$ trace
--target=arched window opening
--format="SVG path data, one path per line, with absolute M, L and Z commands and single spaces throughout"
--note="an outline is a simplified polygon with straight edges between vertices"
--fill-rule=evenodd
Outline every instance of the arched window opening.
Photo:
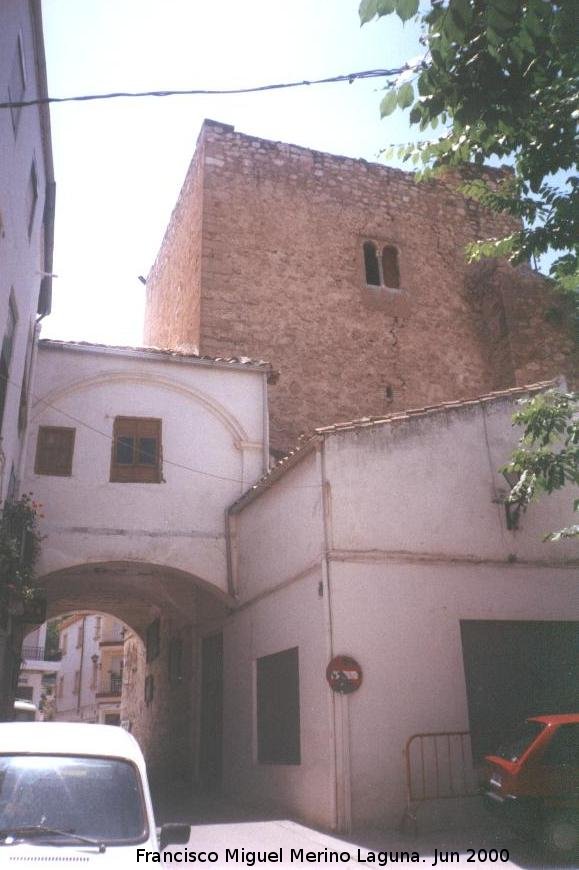
M 380 275 L 379 264 L 376 247 L 374 243 L 370 241 L 366 241 L 363 245 L 366 282 L 367 285 L 376 286 L 381 286 Z
M 382 269 L 384 286 L 397 289 L 400 288 L 400 277 L 398 259 L 398 252 L 396 248 L 392 246 L 384 246 L 382 253 Z

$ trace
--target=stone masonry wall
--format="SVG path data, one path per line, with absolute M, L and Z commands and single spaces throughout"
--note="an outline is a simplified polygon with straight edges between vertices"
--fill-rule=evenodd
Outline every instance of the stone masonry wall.
M 191 163 L 177 203 L 172 214 L 162 246 L 147 282 L 147 296 L 144 333 L 147 344 L 188 353 L 199 353 L 199 347 L 202 239 L 202 217 L 204 156 L 201 140 Z M 164 288 L 162 305 L 157 290 L 160 285 Z
M 468 240 L 505 234 L 513 227 L 506 216 L 491 214 L 455 191 L 450 180 L 418 183 L 407 173 L 378 165 L 242 135 L 229 126 L 207 121 L 159 254 L 148 278 L 146 342 L 177 347 L 199 343 L 199 352 L 215 356 L 241 354 L 269 360 L 282 374 L 277 385 L 270 389 L 271 445 L 279 450 L 288 449 L 301 433 L 319 425 L 471 396 L 560 373 L 569 355 L 562 326 L 545 319 L 545 308 L 535 291 L 533 318 L 517 298 L 518 271 L 494 264 L 490 274 L 465 264 L 463 252 Z M 397 292 L 367 287 L 362 256 L 365 239 L 398 249 L 401 289 Z M 551 348 L 558 347 L 559 357 L 551 359 Z
M 121 721 L 125 722 L 139 743 L 148 765 L 149 777 L 154 787 L 165 781 L 172 782 L 176 779 L 188 780 L 192 773 L 194 752 L 191 741 L 192 700 L 194 696 L 191 667 L 192 647 L 192 635 L 191 626 L 179 629 L 165 618 L 161 623 L 160 651 L 153 661 L 147 662 L 144 642 L 132 632 L 126 637 L 124 648 L 124 674 L 121 704 Z M 171 641 L 181 639 L 181 668 L 179 674 L 171 673 L 170 660 Z M 146 698 L 145 679 L 152 680 L 152 686 Z

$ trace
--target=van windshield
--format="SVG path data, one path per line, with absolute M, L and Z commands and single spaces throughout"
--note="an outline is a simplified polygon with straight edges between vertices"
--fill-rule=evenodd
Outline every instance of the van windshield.
M 516 762 L 545 727 L 543 723 L 532 721 L 528 721 L 523 724 L 511 738 L 503 743 L 494 754 L 511 762 Z
M 80 756 L 18 755 L 0 754 L 0 830 L 5 837 L 12 830 L 37 826 L 56 829 L 91 838 L 108 844 L 141 842 L 148 837 L 147 818 L 138 770 L 130 762 L 118 759 Z M 58 845 L 67 845 L 68 841 L 62 837 L 58 839 Z

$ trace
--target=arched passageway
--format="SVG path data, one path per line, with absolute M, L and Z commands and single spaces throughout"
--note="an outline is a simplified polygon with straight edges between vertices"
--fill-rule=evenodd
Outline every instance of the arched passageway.
M 206 747 L 208 734 L 212 735 L 210 750 L 214 755 L 208 769 L 214 777 L 219 774 L 221 714 L 219 668 L 218 644 L 207 640 L 218 637 L 225 617 L 233 602 L 229 598 L 199 578 L 174 569 L 142 562 L 125 561 L 77 565 L 46 575 L 39 580 L 46 593 L 48 619 L 72 613 L 84 615 L 91 613 L 109 614 L 129 627 L 123 639 L 124 663 L 120 719 L 141 743 L 153 783 L 170 781 L 176 777 L 195 782 L 206 777 L 208 763 L 200 764 L 200 746 Z M 211 654 L 213 680 L 208 694 L 204 675 L 208 666 L 202 659 Z

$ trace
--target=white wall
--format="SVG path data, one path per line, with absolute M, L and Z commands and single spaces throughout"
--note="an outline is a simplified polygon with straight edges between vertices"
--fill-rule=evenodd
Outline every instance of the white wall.
M 26 486 L 44 506 L 43 543 L 38 575 L 90 562 L 139 561 L 178 569 L 197 576 L 222 591 L 227 591 L 224 508 L 263 473 L 265 460 L 264 373 L 260 371 L 192 364 L 169 356 L 139 354 L 100 347 L 40 342 L 35 392 L 38 397 L 32 412 Z M 162 419 L 163 483 L 113 483 L 109 481 L 113 425 L 116 416 L 156 417 Z M 40 425 L 75 427 L 76 431 L 72 476 L 66 477 L 39 475 L 34 473 L 37 432 Z
M 332 563 L 331 574 L 335 651 L 353 655 L 363 668 L 364 680 L 360 690 L 346 699 L 349 708 L 352 805 L 352 824 L 396 824 L 401 820 L 405 799 L 404 745 L 411 735 L 422 732 L 469 730 L 466 689 L 459 620 L 566 620 L 579 618 L 579 606 L 573 607 L 577 588 L 576 572 L 567 569 L 509 565 L 430 564 L 385 562 L 370 564 L 352 560 Z
M 414 732 L 469 730 L 460 627 L 460 619 L 496 620 L 579 619 L 576 569 L 565 563 L 579 552 L 576 543 L 552 544 L 542 542 L 544 532 L 572 522 L 570 491 L 541 500 L 521 516 L 519 530 L 507 531 L 504 506 L 496 502 L 507 485 L 497 469 L 506 462 L 517 437 L 510 418 L 517 407 L 511 398 L 424 415 L 407 421 L 332 434 L 325 442 L 327 472 L 331 490 L 331 554 L 330 575 L 335 651 L 353 655 L 362 665 L 365 680 L 359 692 L 347 699 L 349 710 L 353 825 L 400 821 L 405 793 L 403 747 Z
M 231 614 L 224 627 L 224 784 L 227 791 L 254 803 L 284 807 L 296 815 L 326 827 L 332 826 L 334 797 L 331 709 L 332 699 L 324 678 L 329 648 L 328 603 L 324 590 L 322 556 L 322 501 L 317 468 L 318 456 L 312 452 L 305 460 L 285 474 L 275 487 L 251 503 L 237 516 L 239 589 L 240 610 Z M 301 765 L 260 764 L 257 760 L 256 707 L 256 659 L 298 646 L 299 666 Z
M 471 404 L 411 418 L 407 421 L 339 432 L 327 438 L 327 468 L 332 490 L 332 510 L 333 548 L 364 553 L 370 551 L 422 554 L 444 558 L 464 558 L 502 560 L 512 557 L 528 560 L 563 561 L 578 548 L 573 541 L 555 545 L 542 543 L 543 533 L 573 523 L 572 498 L 569 489 L 539 501 L 521 517 L 520 530 L 513 532 L 506 529 L 504 505 L 496 503 L 509 488 L 497 469 L 506 463 L 518 437 L 510 418 L 518 407 L 512 399 L 499 399 L 492 402 Z
M 506 461 L 517 437 L 510 423 L 516 400 L 506 397 L 445 410 L 393 424 L 359 428 L 326 434 L 320 452 L 308 453 L 281 477 L 234 508 L 241 610 L 231 616 L 226 632 L 226 737 L 234 782 L 273 802 L 280 801 L 297 814 L 326 826 L 394 825 L 400 821 L 405 803 L 404 742 L 417 732 L 469 730 L 460 626 L 460 620 L 579 620 L 577 592 L 577 544 L 543 544 L 542 534 L 572 521 L 570 491 L 541 500 L 522 515 L 518 531 L 507 531 L 503 504 L 497 503 L 507 486 L 497 469 Z M 255 744 L 255 660 L 259 656 L 297 644 L 300 648 L 300 686 L 307 701 L 302 709 L 302 768 L 263 769 L 250 760 L 250 746 Z M 352 655 L 363 666 L 363 685 L 354 695 L 332 699 L 325 680 L 325 668 L 332 654 Z M 331 602 L 331 643 L 322 641 L 328 635 L 327 601 Z M 324 598 L 318 599 L 314 588 L 321 579 Z M 322 483 L 327 511 L 324 538 Z M 323 555 L 327 540 L 328 569 L 325 574 Z
M 72 620 L 66 619 L 59 633 L 62 656 L 56 686 L 56 720 L 69 721 L 81 720 L 91 722 L 98 722 L 96 695 L 98 684 L 93 681 L 93 665 L 91 657 L 100 653 L 99 639 L 96 633 L 97 615 L 90 614 L 76 617 Z M 80 692 L 75 691 L 75 674 L 80 671 Z M 79 629 L 84 637 L 79 644 Z
M 0 110 L 0 343 L 3 338 L 7 321 L 10 292 L 14 295 L 18 318 L 9 376 L 10 380 L 1 434 L 0 479 L 0 502 L 5 497 L 9 487 L 12 468 L 17 479 L 21 471 L 19 464 L 25 433 L 18 430 L 18 412 L 25 369 L 29 371 L 33 354 L 34 330 L 42 272 L 47 264 L 45 258 L 43 217 L 47 182 L 53 182 L 50 148 L 50 135 L 46 109 L 22 108 L 15 133 L 10 110 Z M 7 99 L 8 84 L 20 35 L 25 61 L 26 88 L 24 98 L 31 99 L 39 94 L 44 96 L 44 87 L 36 63 L 43 65 L 43 52 L 30 10 L 36 6 L 39 21 L 40 2 L 29 3 L 18 0 L 7 0 L 1 4 L 0 21 L 0 90 L 3 99 Z M 38 194 L 30 236 L 27 191 L 33 160 L 36 166 Z

